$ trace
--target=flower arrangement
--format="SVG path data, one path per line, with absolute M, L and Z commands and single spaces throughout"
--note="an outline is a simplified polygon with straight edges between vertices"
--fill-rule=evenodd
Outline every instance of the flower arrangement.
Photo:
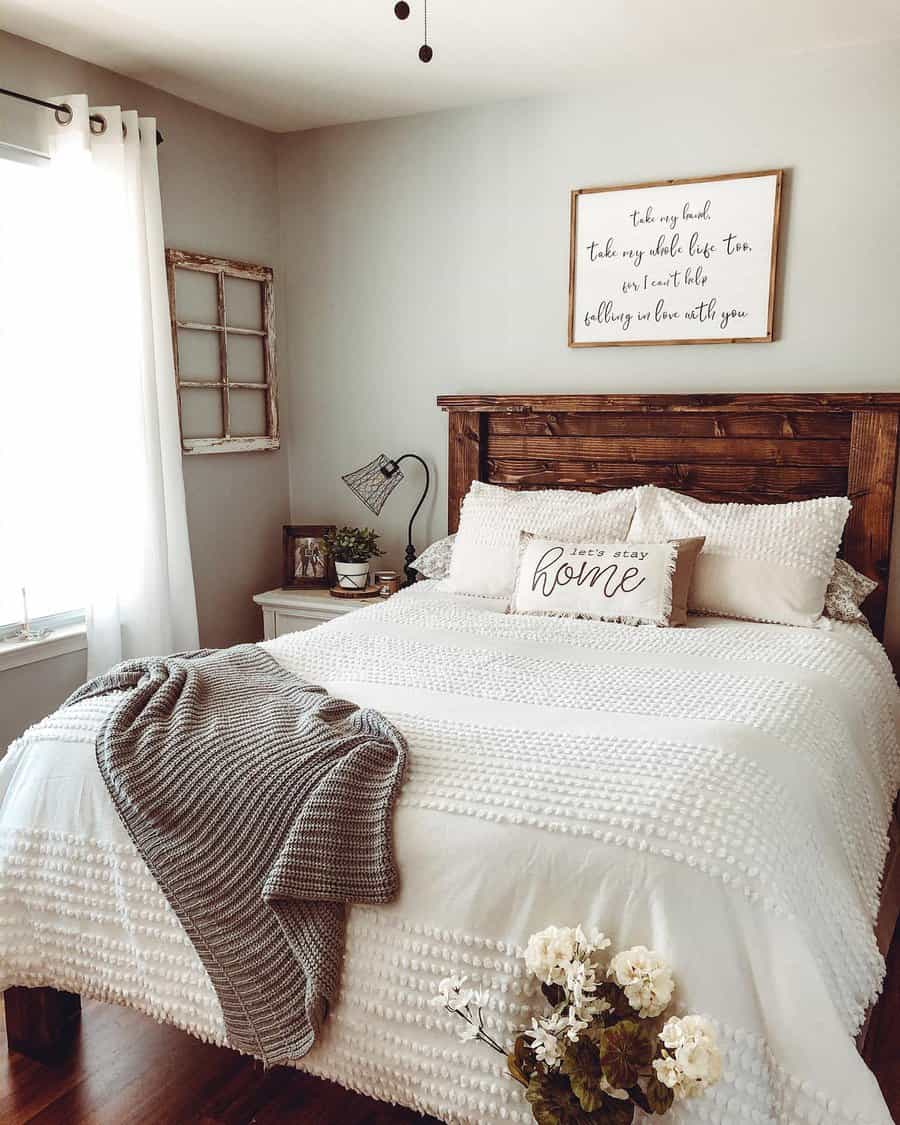
M 365 563 L 371 558 L 384 554 L 377 544 L 378 534 L 368 528 L 351 528 L 346 526 L 327 532 L 323 537 L 327 551 L 335 562 L 346 563 Z
M 506 1057 L 509 1074 L 524 1087 L 537 1125 L 630 1125 L 636 1106 L 648 1114 L 665 1115 L 676 1100 L 698 1096 L 721 1078 L 721 1059 L 711 1021 L 700 1015 L 666 1016 L 675 988 L 671 967 L 655 953 L 640 945 L 606 957 L 612 941 L 598 930 L 585 931 L 580 927 L 551 927 L 531 936 L 524 954 L 527 971 L 538 979 L 551 1011 L 518 1035 L 510 1053 L 485 1030 L 482 1011 L 487 995 L 467 988 L 465 978 L 448 977 L 440 982 L 433 1002 L 465 1022 L 459 1037 L 464 1041 L 480 1041 Z

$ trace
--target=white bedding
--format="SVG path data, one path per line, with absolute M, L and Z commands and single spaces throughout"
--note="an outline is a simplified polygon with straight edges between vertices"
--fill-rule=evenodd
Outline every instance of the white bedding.
M 542 1003 L 516 954 L 531 932 L 550 924 L 595 923 L 621 944 L 653 946 L 676 967 L 678 1004 L 715 1018 L 724 1052 L 725 1076 L 705 1097 L 677 1106 L 670 1119 L 681 1122 L 891 1122 L 876 1083 L 855 1050 L 853 1038 L 885 971 L 872 934 L 890 813 L 898 782 L 897 689 L 884 651 L 861 625 L 806 629 L 699 618 L 679 630 L 504 615 L 490 600 L 455 597 L 428 581 L 377 606 L 265 645 L 289 670 L 389 716 L 410 740 L 410 768 L 395 817 L 396 844 L 404 887 L 396 904 L 351 910 L 342 992 L 322 1039 L 302 1067 L 356 1089 L 467 1125 L 531 1121 L 529 1108 L 490 1050 L 456 1041 L 454 1019 L 429 1005 L 436 979 L 459 971 L 490 992 L 489 1029 L 507 1041 Z M 215 1042 L 225 1041 L 222 1014 L 198 956 L 117 819 L 95 765 L 92 742 L 108 703 L 93 701 L 50 717 L 17 742 L 0 765 L 0 985 L 49 985 L 126 1004 Z

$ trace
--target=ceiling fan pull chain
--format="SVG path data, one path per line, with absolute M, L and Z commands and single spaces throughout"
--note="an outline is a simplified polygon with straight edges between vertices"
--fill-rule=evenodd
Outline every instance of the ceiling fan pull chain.
M 424 43 L 420 48 L 418 54 L 419 59 L 424 63 L 430 62 L 433 57 L 433 50 L 428 43 L 428 21 L 427 0 L 423 0 L 424 14 Z

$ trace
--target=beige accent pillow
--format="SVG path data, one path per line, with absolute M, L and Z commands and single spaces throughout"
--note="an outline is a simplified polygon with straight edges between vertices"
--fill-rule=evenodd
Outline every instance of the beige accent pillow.
M 612 542 L 625 540 L 634 507 L 634 490 L 619 490 L 598 494 L 566 490 L 515 491 L 474 481 L 462 505 L 460 523 L 452 551 L 447 588 L 453 592 L 499 598 L 509 597 L 515 584 L 520 533 L 523 528 L 539 535 L 574 541 Z
M 686 602 L 693 564 L 702 546 L 703 539 L 646 544 L 573 542 L 541 537 L 524 531 L 520 534 L 518 571 L 509 609 L 511 613 L 589 618 L 633 624 L 650 624 L 662 627 L 686 622 Z
M 860 608 L 865 599 L 878 587 L 878 583 L 857 571 L 843 559 L 836 559 L 833 572 L 825 595 L 824 615 L 833 619 L 851 622 L 869 623 L 867 618 Z
M 822 614 L 826 590 L 851 504 L 846 497 L 829 497 L 783 504 L 706 503 L 667 489 L 647 486 L 637 490 L 635 513 L 627 541 L 644 542 L 668 538 L 704 535 L 706 542 L 695 566 L 688 607 L 691 612 L 802 626 L 814 626 Z
M 672 581 L 672 611 L 669 622 L 670 626 L 686 626 L 690 586 L 692 582 L 695 567 L 705 543 L 703 536 L 670 541 L 676 544 L 677 552 L 676 570 Z

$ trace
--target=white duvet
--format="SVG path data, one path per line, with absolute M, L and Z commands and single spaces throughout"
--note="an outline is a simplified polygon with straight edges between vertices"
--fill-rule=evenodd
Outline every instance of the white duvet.
M 641 943 L 655 948 L 676 967 L 677 1005 L 714 1017 L 724 1051 L 724 1079 L 713 1091 L 672 1111 L 679 1122 L 889 1123 L 877 1084 L 856 1052 L 853 1038 L 885 972 L 873 935 L 889 817 L 898 782 L 897 690 L 886 656 L 864 627 L 806 629 L 697 618 L 680 630 L 504 615 L 497 603 L 453 597 L 427 581 L 385 603 L 265 645 L 286 668 L 351 700 L 378 708 L 404 730 L 411 762 L 394 821 L 403 892 L 389 908 L 351 910 L 341 995 L 320 1042 L 302 1068 L 375 1096 L 468 1125 L 531 1121 L 529 1106 L 489 1049 L 456 1041 L 454 1020 L 429 1004 L 437 978 L 459 971 L 491 994 L 487 1018 L 493 1036 L 508 1041 L 542 1003 L 517 954 L 531 932 L 550 924 L 597 924 L 621 946 Z M 225 1042 L 222 1014 L 200 960 L 115 815 L 95 765 L 92 743 L 109 701 L 91 701 L 50 717 L 19 740 L 0 764 L 0 985 L 49 985 L 125 1004 L 216 1042 Z

